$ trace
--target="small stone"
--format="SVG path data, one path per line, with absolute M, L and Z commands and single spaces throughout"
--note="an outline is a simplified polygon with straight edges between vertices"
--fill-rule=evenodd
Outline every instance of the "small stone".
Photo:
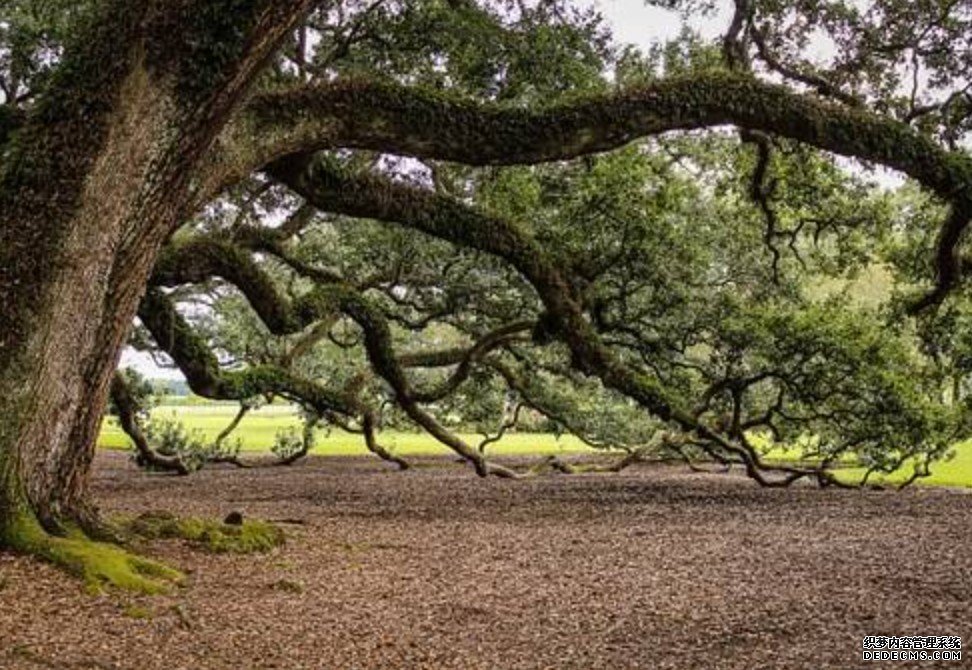
M 224 524 L 229 525 L 238 526 L 242 526 L 244 518 L 242 513 L 238 511 L 233 511 L 225 517 Z

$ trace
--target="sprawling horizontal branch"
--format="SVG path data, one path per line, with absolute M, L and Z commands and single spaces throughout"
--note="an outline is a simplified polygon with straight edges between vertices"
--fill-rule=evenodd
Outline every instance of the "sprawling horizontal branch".
M 952 205 L 953 213 L 943 225 L 936 259 L 938 274 L 936 291 L 919 306 L 939 300 L 959 279 L 956 247 L 972 215 L 972 157 L 962 151 L 949 151 L 904 123 L 859 108 L 830 102 L 815 95 L 797 93 L 787 87 L 758 80 L 749 74 L 714 71 L 663 79 L 642 88 L 564 102 L 536 109 L 484 103 L 386 82 L 343 81 L 262 94 L 252 98 L 224 134 L 213 159 L 214 190 L 239 179 L 281 157 L 320 149 L 357 148 L 472 164 L 524 164 L 563 159 L 616 148 L 633 140 L 670 131 L 729 125 L 792 139 L 839 154 L 884 165 L 909 175 Z
M 322 415 L 328 412 L 337 412 L 350 415 L 354 413 L 341 396 L 320 385 L 301 378 L 277 366 L 257 366 L 238 371 L 221 371 L 218 361 L 207 344 L 176 310 L 170 299 L 158 289 L 150 289 L 140 304 L 138 316 L 160 348 L 170 356 L 185 376 L 190 387 L 195 393 L 211 399 L 244 400 L 265 394 L 276 394 L 307 406 Z
M 291 301 L 277 291 L 272 282 L 246 250 L 223 238 L 201 236 L 168 248 L 152 276 L 155 284 L 175 286 L 219 277 L 235 285 L 244 295 L 259 317 L 274 334 L 283 335 L 296 332 L 335 310 L 347 315 L 359 325 L 365 335 L 365 347 L 372 367 L 393 389 L 397 402 L 411 419 L 437 439 L 454 450 L 475 466 L 480 475 L 516 476 L 511 470 L 487 462 L 481 454 L 445 428 L 419 404 L 429 398 L 412 387 L 394 350 L 390 328 L 382 313 L 354 288 L 342 282 L 325 280 L 298 301 Z M 170 354 L 186 376 L 191 388 L 204 397 L 227 399 L 243 399 L 261 393 L 271 392 L 312 407 L 321 414 L 334 411 L 348 415 L 361 414 L 368 448 L 385 458 L 402 464 L 379 445 L 373 433 L 375 420 L 369 411 L 353 398 L 333 393 L 314 383 L 296 377 L 283 369 L 272 366 L 260 366 L 237 372 L 221 371 L 215 358 L 205 343 L 176 311 L 168 298 L 156 289 L 149 292 L 139 309 L 139 316 L 161 348 Z M 524 330 L 529 324 L 515 323 L 497 331 L 474 345 L 469 356 L 438 394 L 446 394 L 465 379 L 473 357 L 478 356 Z
M 359 148 L 474 164 L 521 164 L 564 159 L 615 148 L 638 138 L 662 133 L 730 124 L 793 139 L 843 155 L 871 161 L 902 171 L 946 199 L 972 200 L 972 158 L 965 154 L 949 152 L 905 124 L 872 113 L 835 104 L 778 85 L 766 83 L 747 75 L 714 71 L 660 80 L 643 88 L 556 104 L 537 110 L 475 102 L 387 83 L 348 81 L 259 95 L 251 100 L 237 123 L 249 124 L 246 139 L 252 170 L 276 157 L 327 148 Z
M 398 223 L 459 245 L 476 249 L 502 258 L 518 269 L 531 283 L 546 307 L 548 325 L 569 347 L 575 368 L 596 376 L 607 386 L 635 400 L 658 418 L 672 422 L 706 442 L 710 449 L 731 454 L 746 466 L 748 473 L 763 485 L 785 485 L 801 477 L 814 476 L 822 483 L 833 483 L 833 475 L 822 469 L 770 465 L 761 462 L 757 453 L 749 445 L 732 442 L 701 422 L 688 410 L 685 402 L 648 375 L 625 364 L 603 343 L 556 265 L 533 237 L 512 221 L 477 210 L 452 198 L 373 175 L 348 174 L 319 159 L 297 157 L 275 163 L 268 170 L 273 177 L 288 185 L 310 202 L 328 211 Z M 406 382 L 394 357 L 386 360 L 391 348 L 379 344 L 382 328 L 348 311 L 369 335 L 369 350 L 373 365 L 395 387 Z M 766 473 L 783 473 L 783 479 L 767 478 Z M 405 400 L 415 400 L 406 390 Z M 386 365 L 399 370 L 382 370 Z

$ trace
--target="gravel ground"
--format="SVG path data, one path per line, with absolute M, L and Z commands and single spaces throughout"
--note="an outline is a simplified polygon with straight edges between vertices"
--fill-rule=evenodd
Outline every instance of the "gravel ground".
M 867 665 L 860 658 L 864 635 L 957 635 L 972 641 L 972 494 L 917 488 L 903 493 L 820 490 L 809 487 L 770 492 L 736 476 L 691 474 L 677 468 L 641 467 L 616 475 L 551 476 L 523 482 L 481 481 L 449 460 L 429 460 L 413 471 L 397 473 L 370 459 L 312 459 L 291 468 L 245 471 L 214 468 L 187 478 L 148 476 L 135 471 L 122 454 L 102 454 L 97 463 L 94 489 L 108 514 L 168 509 L 180 514 L 219 517 L 231 511 L 288 522 L 289 544 L 271 554 L 253 557 L 211 556 L 172 541 L 153 544 L 153 554 L 189 572 L 189 585 L 169 596 L 85 595 L 77 581 L 35 561 L 0 553 L 0 668 L 242 669 L 247 668 L 510 668 L 850 668 Z M 935 667 L 935 663 L 897 663 L 885 667 Z M 938 667 L 967 667 L 967 659 Z

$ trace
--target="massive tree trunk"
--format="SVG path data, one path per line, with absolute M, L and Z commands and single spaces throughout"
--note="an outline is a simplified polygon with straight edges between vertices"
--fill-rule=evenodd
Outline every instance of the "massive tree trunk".
M 165 113 L 131 39 L 113 59 L 96 47 L 72 56 L 80 63 L 98 62 L 104 73 L 79 81 L 55 82 L 16 138 L 4 163 L 0 217 L 0 259 L 5 318 L 0 326 L 0 519 L 9 543 L 11 528 L 33 515 L 52 528 L 62 516 L 82 517 L 85 465 L 91 458 L 90 445 L 104 406 L 103 393 L 124 336 L 133 301 L 138 300 L 138 268 L 132 263 L 117 263 L 126 254 L 151 257 L 153 240 L 132 233 L 153 226 L 138 221 L 162 195 L 152 197 L 145 187 L 148 174 L 159 153 L 154 137 Z M 121 17 L 110 33 L 123 37 L 135 28 Z
M 111 379 L 160 246 L 203 196 L 195 185 L 207 181 L 198 172 L 203 156 L 256 71 L 309 2 L 234 2 L 230 19 L 249 29 L 249 34 L 231 33 L 236 42 L 223 62 L 167 42 L 172 36 L 213 29 L 212 39 L 220 38 L 219 26 L 194 25 L 173 33 L 174 19 L 200 20 L 174 3 L 106 2 L 76 48 L 67 53 L 52 81 L 5 152 L 0 170 L 0 399 L 0 545 L 36 553 L 86 569 L 76 557 L 63 557 L 64 544 L 50 536 L 102 529 L 86 493 L 88 473 Z M 211 70 L 203 88 L 187 88 L 185 67 L 198 67 L 202 58 Z M 205 44 L 206 34 L 198 35 L 186 44 Z M 214 1 L 202 17 L 219 14 Z M 186 62 L 173 62 L 173 52 Z

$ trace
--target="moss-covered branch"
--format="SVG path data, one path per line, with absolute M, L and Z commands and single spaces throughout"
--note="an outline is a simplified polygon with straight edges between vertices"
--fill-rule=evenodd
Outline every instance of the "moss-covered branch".
M 874 113 L 839 105 L 740 73 L 713 71 L 659 80 L 643 88 L 560 103 L 536 110 L 495 105 L 387 83 L 350 81 L 264 94 L 252 99 L 240 117 L 250 124 L 248 138 L 256 137 L 251 170 L 277 156 L 335 147 L 362 148 L 479 165 L 533 163 L 574 157 L 615 148 L 635 139 L 669 131 L 732 125 L 794 139 L 835 153 L 878 163 L 902 171 L 946 199 L 972 199 L 972 158 L 963 153 L 949 152 L 905 124 Z
M 215 154 L 216 170 L 232 181 L 282 156 L 334 148 L 358 148 L 480 165 L 532 163 L 563 159 L 616 148 L 636 139 L 672 131 L 734 125 L 744 130 L 792 139 L 838 154 L 883 165 L 909 175 L 952 205 L 953 213 L 943 225 L 937 259 L 937 291 L 917 307 L 939 300 L 958 280 L 956 246 L 972 215 L 972 158 L 964 151 L 949 151 L 903 122 L 861 108 L 837 103 L 760 80 L 745 72 L 712 71 L 664 79 L 642 88 L 563 102 L 536 110 L 480 102 L 384 82 L 346 81 L 263 94 L 253 98 L 224 136 L 223 152 Z
M 150 289 L 139 307 L 139 318 L 152 335 L 159 347 L 169 355 L 184 374 L 190 387 L 195 393 L 211 399 L 242 400 L 265 394 L 276 394 L 307 406 L 322 415 L 332 411 L 348 414 L 352 412 L 341 396 L 318 384 L 301 378 L 282 368 L 270 365 L 252 367 L 238 371 L 226 371 L 221 369 L 207 342 L 200 337 L 177 311 L 169 298 L 158 289 Z
M 477 210 L 453 198 L 376 176 L 346 173 L 325 162 L 307 158 L 295 158 L 273 164 L 269 172 L 311 202 L 328 211 L 398 223 L 448 241 L 497 256 L 511 263 L 529 280 L 546 307 L 545 331 L 561 339 L 570 348 L 573 366 L 587 374 L 596 375 L 604 385 L 630 397 L 660 419 L 672 422 L 706 443 L 711 450 L 727 454 L 744 464 L 749 475 L 764 486 L 786 485 L 804 477 L 815 477 L 822 483 L 832 483 L 833 477 L 825 468 L 795 467 L 765 463 L 748 443 L 731 441 L 698 420 L 688 409 L 689 405 L 645 372 L 623 362 L 605 345 L 561 271 L 537 241 L 515 222 Z M 342 302 L 342 308 L 364 328 L 372 365 L 394 387 L 404 408 L 415 399 L 388 344 L 387 327 L 358 301 Z M 428 423 L 419 408 L 412 419 L 468 458 L 463 444 L 454 444 L 453 436 L 440 434 L 439 427 Z

